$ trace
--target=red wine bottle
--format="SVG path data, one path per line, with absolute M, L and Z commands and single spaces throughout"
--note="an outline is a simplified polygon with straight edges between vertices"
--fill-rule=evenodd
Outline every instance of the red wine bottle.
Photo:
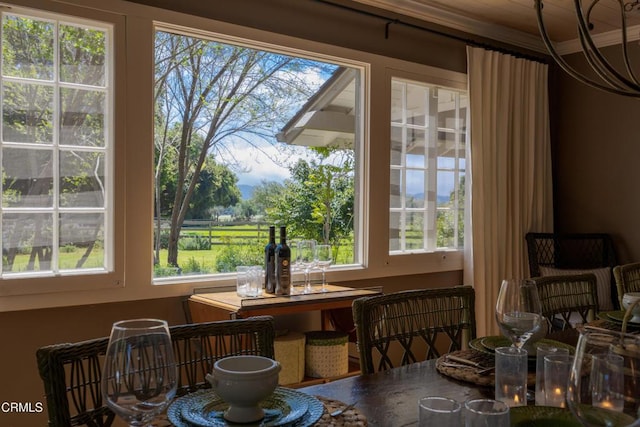
M 290 261 L 291 253 L 290 249 L 286 243 L 286 227 L 282 226 L 280 228 L 280 241 L 275 250 L 276 281 L 276 294 L 281 295 L 286 295 L 290 294 L 291 275 L 290 272 Z
M 274 294 L 276 289 L 275 257 L 275 251 L 276 247 L 275 238 L 275 227 L 270 225 L 269 230 L 269 243 L 265 247 L 265 292 L 270 294 Z

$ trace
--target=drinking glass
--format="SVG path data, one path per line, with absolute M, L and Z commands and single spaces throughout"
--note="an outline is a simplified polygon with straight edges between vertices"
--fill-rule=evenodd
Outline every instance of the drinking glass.
M 298 291 L 297 288 L 299 286 L 299 282 L 296 282 L 294 279 L 295 274 L 299 273 L 300 269 L 299 258 L 299 240 L 292 240 L 289 244 L 291 254 L 290 261 L 291 286 L 290 291 L 291 294 L 295 294 L 302 293 L 302 291 Z M 302 286 L 304 287 L 304 283 Z
M 570 374 L 567 392 L 567 402 L 570 409 L 585 427 L 606 426 L 636 426 L 640 424 L 640 336 L 611 331 L 582 330 L 580 334 L 573 363 Z
M 430 396 L 419 399 L 419 427 L 442 426 L 460 426 L 462 419 L 462 405 L 456 401 L 445 397 L 435 396 Z
M 174 397 L 177 389 L 177 370 L 169 331 L 166 321 L 153 319 L 138 319 L 115 322 L 113 325 L 105 357 L 101 386 L 103 398 L 106 402 L 108 407 L 131 426 L 148 426 L 156 416 L 164 411 Z
M 502 281 L 496 304 L 496 319 L 502 334 L 510 339 L 515 347 L 522 348 L 529 338 L 541 330 L 543 326 L 543 317 L 541 313 L 541 306 L 536 284 L 529 280 L 509 279 Z
M 544 357 L 544 381 L 545 405 L 564 408 L 566 407 L 566 393 L 570 369 L 573 362 L 573 356 L 568 354 L 551 354 Z
M 322 272 L 322 292 L 326 292 L 326 278 L 325 276 L 326 270 L 331 264 L 333 260 L 332 251 L 331 245 L 320 244 L 316 246 L 316 263 L 320 268 Z
M 559 348 L 549 344 L 540 343 L 536 347 L 536 369 L 535 392 L 535 406 L 546 406 L 545 386 L 544 361 L 545 356 L 557 354 L 569 354 L 569 349 L 563 347 Z
M 508 405 L 503 402 L 491 399 L 475 399 L 466 401 L 464 405 L 465 409 L 465 427 L 510 427 L 510 409 Z
M 521 348 L 511 346 L 509 347 L 499 347 L 495 349 L 495 400 L 501 401 L 511 407 L 518 406 L 525 406 L 527 403 L 527 385 L 528 355 L 527 351 Z
M 300 266 L 304 271 L 304 293 L 311 293 L 310 271 L 313 266 L 315 262 L 315 248 L 316 244 L 315 240 L 303 240 L 298 243 L 298 257 L 297 261 Z

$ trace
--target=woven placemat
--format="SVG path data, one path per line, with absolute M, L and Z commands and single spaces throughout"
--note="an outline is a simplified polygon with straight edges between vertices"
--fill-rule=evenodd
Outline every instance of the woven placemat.
M 315 425 L 323 427 L 334 426 L 344 426 L 359 427 L 368 425 L 366 417 L 355 407 L 348 409 L 341 414 L 335 417 L 331 417 L 330 413 L 336 410 L 345 408 L 349 404 L 340 401 L 320 396 L 315 396 L 321 401 L 325 407 L 323 414 Z
M 472 366 L 465 366 L 455 367 L 445 366 L 444 362 L 458 363 L 447 359 L 446 354 L 436 359 L 436 369 L 443 375 L 459 380 L 482 386 L 489 386 L 493 387 L 495 384 L 495 372 L 492 371 L 479 374 L 478 369 Z M 479 363 L 482 367 L 493 367 L 495 363 L 495 355 L 491 353 L 486 353 L 471 349 L 452 352 L 448 354 Z M 527 381 L 528 385 L 535 384 L 535 364 L 533 371 L 529 370 Z

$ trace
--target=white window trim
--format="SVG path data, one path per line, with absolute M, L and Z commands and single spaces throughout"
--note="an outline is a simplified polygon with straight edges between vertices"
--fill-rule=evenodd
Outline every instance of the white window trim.
M 45 2 L 41 0 L 14 0 L 15 4 L 104 21 L 106 15 L 115 22 L 116 68 L 116 110 L 115 197 L 114 204 L 115 226 L 115 272 L 104 277 L 91 275 L 22 280 L 50 293 L 18 295 L 7 292 L 9 281 L 0 281 L 0 312 L 48 307 L 58 307 L 189 295 L 197 288 L 231 287 L 235 282 L 233 275 L 223 275 L 219 279 L 156 285 L 152 285 L 153 135 L 153 36 L 156 23 L 187 28 L 194 28 L 239 39 L 264 40 L 270 44 L 286 46 L 288 51 L 309 51 L 332 58 L 343 58 L 345 62 L 364 63 L 368 77 L 363 83 L 364 103 L 370 106 L 364 113 L 362 133 L 365 143 L 361 153 L 362 159 L 361 213 L 358 226 L 362 243 L 361 266 L 334 266 L 327 274 L 328 280 L 344 281 L 461 270 L 463 266 L 462 250 L 392 256 L 388 254 L 389 221 L 389 158 L 390 76 L 429 78 L 428 83 L 461 88 L 466 88 L 466 75 L 423 65 L 255 29 L 118 0 L 69 0 L 65 2 Z

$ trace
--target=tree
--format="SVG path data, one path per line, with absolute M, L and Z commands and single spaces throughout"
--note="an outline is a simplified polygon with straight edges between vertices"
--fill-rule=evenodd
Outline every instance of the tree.
M 306 64 L 319 65 L 313 61 L 206 40 L 163 32 L 156 32 L 156 129 L 170 129 L 173 123 L 180 123 L 180 134 L 175 140 L 167 137 L 169 132 L 157 134 L 156 150 L 170 148 L 176 151 L 175 195 L 172 201 L 167 261 L 169 265 L 177 266 L 179 235 L 206 160 L 211 153 L 217 160 L 232 152 L 231 145 L 240 141 L 251 144 L 261 141 L 273 143 L 273 137 L 291 111 L 292 106 L 308 98 L 315 88 L 310 86 L 303 77 Z M 156 155 L 157 164 L 163 161 L 163 156 Z
M 254 187 L 251 199 L 255 207 L 257 214 L 265 215 L 268 208 L 275 206 L 277 199 L 282 196 L 283 191 L 285 189 L 283 185 L 277 182 L 273 181 L 268 182 L 263 180 L 260 184 Z
M 217 164 L 211 157 L 200 174 L 199 182 L 194 191 L 190 208 L 187 214 L 187 219 L 208 219 L 212 217 L 212 208 L 215 206 L 221 206 L 226 207 L 233 206 L 241 200 L 241 193 L 237 186 L 237 177 L 230 169 L 223 165 Z
M 276 223 L 287 225 L 291 235 L 299 236 L 338 246 L 341 241 L 351 236 L 354 216 L 354 201 L 353 150 L 330 148 L 315 148 L 316 158 L 309 161 L 300 159 L 291 170 L 292 179 L 285 181 L 284 189 L 273 202 L 275 206 L 265 209 L 269 219 Z

